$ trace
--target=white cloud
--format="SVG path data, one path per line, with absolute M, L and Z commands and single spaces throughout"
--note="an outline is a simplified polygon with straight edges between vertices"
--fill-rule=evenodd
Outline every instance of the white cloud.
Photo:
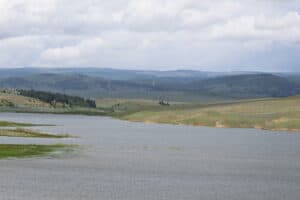
M 136 0 L 105 0 L 101 1 L 89 0 L 82 1 L 76 0 L 0 0 L 0 67 L 15 66 L 82 66 L 138 68 L 178 68 L 187 67 L 208 70 L 224 70 L 228 68 L 238 70 L 251 70 L 250 65 L 264 65 L 276 70 L 286 62 L 292 60 L 293 66 L 286 66 L 293 70 L 296 62 L 298 65 L 299 58 L 294 54 L 281 56 L 279 62 L 271 61 L 274 45 L 278 51 L 284 53 L 287 47 L 291 51 L 298 51 L 300 43 L 300 16 L 299 12 L 300 4 L 296 1 L 284 1 L 266 0 L 258 1 L 246 0 L 242 1 L 234 0 Z M 250 60 L 252 55 L 257 53 L 264 56 L 259 56 L 259 60 Z M 235 68 L 232 66 L 250 66 L 244 69 Z
M 46 59 L 47 60 L 53 60 L 57 62 L 58 61 L 62 61 L 66 59 L 71 60 L 76 60 L 79 56 L 80 58 L 80 52 L 78 48 L 70 47 L 62 47 L 64 48 L 59 48 L 47 49 L 46 51 L 42 53 L 42 58 Z
M 213 28 L 212 33 L 213 37 L 217 38 L 237 40 L 246 40 L 244 41 L 254 40 L 279 41 L 283 41 L 294 42 L 296 43 L 300 41 L 300 17 L 299 13 L 295 12 L 289 12 L 282 16 L 274 17 L 262 15 L 256 16 L 243 16 L 229 20 L 224 24 L 218 25 Z

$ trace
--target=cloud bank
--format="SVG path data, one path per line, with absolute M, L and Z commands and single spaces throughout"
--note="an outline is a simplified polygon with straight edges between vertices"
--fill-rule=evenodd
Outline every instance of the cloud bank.
M 233 70 L 290 71 L 300 71 L 300 6 L 300 2 L 295 0 L 225 0 L 221 1 L 213 0 L 83 0 L 0 0 L 0 67 L 9 67 L 37 66 L 48 67 L 110 67 L 140 69 L 179 69 L 218 70 L 222 71 Z

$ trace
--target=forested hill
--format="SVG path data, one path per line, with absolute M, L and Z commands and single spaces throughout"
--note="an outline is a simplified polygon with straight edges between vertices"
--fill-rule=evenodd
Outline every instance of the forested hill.
M 227 76 L 198 81 L 194 81 L 186 85 L 186 87 L 193 91 L 204 91 L 208 92 L 213 95 L 228 96 L 226 97 L 241 98 L 266 97 L 280 97 L 291 96 L 295 95 L 300 94 L 300 84 L 297 83 L 282 77 L 270 74 L 256 74 L 254 75 L 245 75 Z
M 23 74 L 19 71 L 15 75 L 13 72 L 5 71 L 4 75 L 0 76 L 0 88 L 15 88 L 27 90 L 50 91 L 48 92 L 60 93 L 88 98 L 90 97 L 95 98 L 99 97 L 134 98 L 159 99 L 161 97 L 167 98 L 171 101 L 198 101 L 216 99 L 236 99 L 266 97 L 273 97 L 290 96 L 300 94 L 300 83 L 297 79 L 297 76 L 283 75 L 260 73 L 248 73 L 244 74 L 238 73 L 211 73 L 205 72 L 181 71 L 172 71 L 168 74 L 167 72 L 149 71 L 103 70 L 105 72 L 102 77 L 100 71 L 95 71 L 96 75 L 85 75 L 93 72 L 94 69 L 88 69 L 85 71 L 82 69 L 73 71 L 65 69 L 64 73 L 39 73 L 35 70 Z M 112 79 L 108 78 L 111 72 Z

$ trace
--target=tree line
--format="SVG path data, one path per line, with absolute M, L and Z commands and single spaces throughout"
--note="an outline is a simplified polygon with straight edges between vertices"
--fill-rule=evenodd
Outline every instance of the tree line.
M 42 91 L 30 90 L 18 90 L 18 91 L 20 95 L 38 99 L 42 101 L 46 102 L 52 105 L 54 105 L 57 103 L 67 104 L 68 105 L 72 107 L 76 106 L 81 107 L 85 107 L 96 108 L 96 104 L 94 100 L 82 98 L 83 97 L 74 96 L 58 93 L 54 93 Z

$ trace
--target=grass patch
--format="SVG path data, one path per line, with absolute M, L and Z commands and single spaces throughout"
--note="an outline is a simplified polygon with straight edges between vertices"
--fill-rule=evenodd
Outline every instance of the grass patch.
M 23 127 L 38 126 L 34 124 L 24 123 L 19 123 L 4 121 L 0 121 L 0 127 Z
M 56 135 L 52 134 L 42 133 L 35 131 L 24 129 L 19 128 L 15 129 L 0 129 L 0 136 L 15 137 L 25 137 L 42 138 L 66 138 L 71 137 L 71 136 L 67 134 L 61 135 Z
M 66 152 L 73 151 L 73 150 L 75 146 L 73 145 L 60 144 L 48 145 L 31 145 L 33 144 L 25 145 L 5 144 L 0 144 L 0 159 L 9 158 L 24 158 L 37 156 L 41 156 L 50 155 L 51 153 L 60 152 Z

